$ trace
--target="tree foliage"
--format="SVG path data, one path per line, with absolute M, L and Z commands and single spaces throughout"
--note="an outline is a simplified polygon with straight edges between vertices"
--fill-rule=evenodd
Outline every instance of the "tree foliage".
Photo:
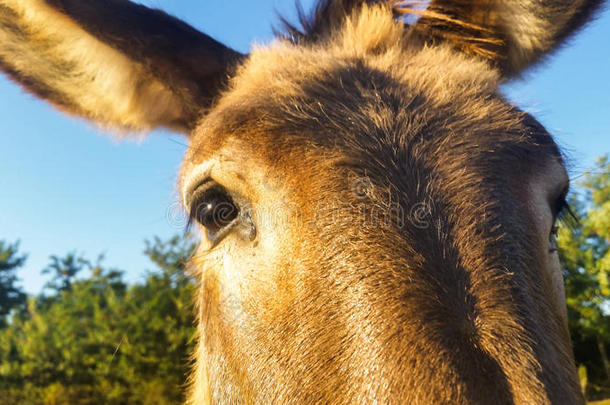
M 78 274 L 87 267 L 91 267 L 91 263 L 89 261 L 82 257 L 77 256 L 76 253 L 68 253 L 65 257 L 51 256 L 50 258 L 51 262 L 48 267 L 42 270 L 42 274 L 52 274 L 52 279 L 44 287 L 59 293 L 63 291 L 69 291 Z
M 18 279 L 16 274 L 16 270 L 25 264 L 26 256 L 18 254 L 19 244 L 17 243 L 10 245 L 0 240 L 0 327 L 6 327 L 7 323 L 7 317 L 12 311 L 21 307 L 25 304 L 26 296 L 22 289 L 17 285 Z
M 194 333 L 192 299 L 194 285 L 184 276 L 183 261 L 191 252 L 193 245 L 176 237 L 166 242 L 158 240 L 147 244 L 146 254 L 157 267 L 154 271 L 150 271 L 143 282 L 129 285 L 122 281 L 122 271 L 104 268 L 99 260 L 96 264 L 72 254 L 62 258 L 52 257 L 46 273 L 51 273 L 52 279 L 48 287 L 52 294 L 29 299 L 27 316 L 15 317 L 9 326 L 0 332 L 0 397 L 3 404 L 167 404 L 182 403 L 185 378 L 188 371 L 192 337 Z M 88 273 L 87 277 L 78 277 L 83 273 Z
M 608 359 L 608 350 L 610 346 L 610 286 L 609 282 L 610 266 L 610 162 L 606 156 L 598 161 L 598 169 L 585 173 L 582 180 L 577 184 L 584 194 L 572 197 L 570 203 L 578 221 L 570 221 L 560 228 L 558 241 L 564 273 L 570 329 L 575 349 L 576 361 L 585 367 L 587 374 L 587 395 L 593 398 L 610 396 L 610 363 Z

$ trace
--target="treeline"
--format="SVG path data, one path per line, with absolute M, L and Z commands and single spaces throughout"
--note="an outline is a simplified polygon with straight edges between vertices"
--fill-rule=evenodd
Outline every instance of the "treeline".
M 27 262 L 18 245 L 0 241 L 0 405 L 59 404 L 175 404 L 183 402 L 194 334 L 193 303 L 195 284 L 185 276 L 184 262 L 194 249 L 192 242 L 176 237 L 167 241 L 155 240 L 146 244 L 145 253 L 156 266 L 140 283 L 126 284 L 121 271 L 104 267 L 102 260 L 90 261 L 73 254 L 62 257 L 52 257 L 48 266 L 43 272 L 50 279 L 42 295 L 29 297 L 19 288 L 16 271 Z M 565 279 L 570 332 L 583 387 L 589 400 L 610 398 L 610 364 L 608 353 L 610 346 L 610 160 L 602 158 L 597 168 L 578 181 L 578 193 L 571 196 L 570 203 L 575 219 L 563 221 L 560 227 L 558 241 Z
M 569 201 L 571 212 L 567 212 L 560 224 L 558 235 L 558 245 L 565 283 L 569 325 L 576 361 L 580 367 L 579 372 L 588 399 L 610 399 L 610 362 L 609 358 L 610 340 L 610 158 L 606 156 L 599 159 L 595 169 L 587 172 L 573 184 L 578 193 L 573 193 Z
M 62 257 L 52 257 L 49 265 L 43 272 L 51 277 L 44 294 L 29 298 L 16 287 L 15 270 L 25 263 L 26 257 L 18 253 L 18 246 L 0 242 L 0 310 L 2 325 L 0 331 L 0 403 L 4 405 L 55 404 L 177 404 L 183 402 L 194 332 L 193 306 L 194 283 L 185 277 L 183 262 L 193 248 L 192 244 L 177 237 L 165 242 L 157 240 L 147 244 L 145 253 L 157 267 L 140 283 L 129 285 L 123 281 L 122 271 L 104 268 L 102 260 L 92 262 L 72 254 Z

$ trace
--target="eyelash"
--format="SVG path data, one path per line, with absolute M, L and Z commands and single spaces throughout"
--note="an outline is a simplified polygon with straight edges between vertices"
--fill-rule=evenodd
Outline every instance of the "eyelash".
M 184 229 L 184 235 L 187 236 L 192 232 L 194 225 L 195 220 L 191 212 L 188 215 L 188 219 L 186 225 Z
M 563 195 L 558 201 L 555 208 L 556 215 L 555 222 L 564 225 L 570 226 L 578 223 L 579 219 L 575 212 L 571 207 L 567 199 L 567 196 Z

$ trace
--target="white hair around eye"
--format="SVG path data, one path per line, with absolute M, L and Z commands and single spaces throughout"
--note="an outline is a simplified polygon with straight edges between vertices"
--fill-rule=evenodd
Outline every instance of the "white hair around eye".
M 182 188 L 181 192 L 182 202 L 187 212 L 190 208 L 190 196 L 197 187 L 203 182 L 210 178 L 212 169 L 217 162 L 214 160 L 210 160 L 197 165 L 193 165 L 191 170 L 188 171 L 182 182 Z

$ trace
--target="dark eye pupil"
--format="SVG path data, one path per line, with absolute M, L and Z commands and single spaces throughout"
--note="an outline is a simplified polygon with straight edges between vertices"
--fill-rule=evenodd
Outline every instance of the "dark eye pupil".
M 215 234 L 230 224 L 239 215 L 239 210 L 229 195 L 224 190 L 214 187 L 205 191 L 201 197 L 197 199 L 192 209 L 192 217 L 198 221 L 201 225 L 205 227 L 210 234 Z

